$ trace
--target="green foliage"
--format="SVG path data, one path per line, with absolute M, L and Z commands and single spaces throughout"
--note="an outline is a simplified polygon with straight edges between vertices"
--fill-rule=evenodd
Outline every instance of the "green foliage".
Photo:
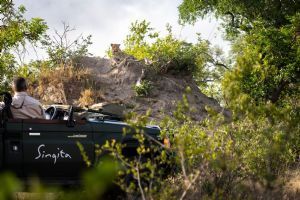
M 275 103 L 279 106 L 289 106 L 298 107 L 294 104 L 288 105 L 291 100 L 299 95 L 299 30 L 299 13 L 300 3 L 297 1 L 289 1 L 287 0 L 274 2 L 273 0 L 265 1 L 233 1 L 229 0 L 213 1 L 192 1 L 186 0 L 179 6 L 180 16 L 183 23 L 189 22 L 193 23 L 199 17 L 203 17 L 212 13 L 224 20 L 228 38 L 232 40 L 234 44 L 233 49 L 233 55 L 234 63 L 231 71 L 227 72 L 222 84 L 226 100 L 231 105 L 239 103 L 239 99 L 257 104 L 264 103 L 268 101 Z
M 98 164 L 91 170 L 83 175 L 83 188 L 85 192 L 83 193 L 79 191 L 76 196 L 73 194 L 70 199 L 81 197 L 80 199 L 99 199 L 111 186 L 117 174 L 119 167 L 118 163 L 115 162 L 109 159 L 102 158 Z M 64 198 L 61 199 L 65 199 L 65 196 Z
M 132 196 L 133 199 L 139 197 L 142 199 L 153 199 L 154 195 L 158 193 L 163 180 L 162 178 L 166 172 L 164 168 L 172 161 L 167 159 L 168 149 L 159 141 L 157 141 L 149 135 L 145 134 L 143 127 L 147 125 L 150 112 L 147 112 L 147 114 L 143 116 L 138 116 L 131 112 L 131 114 L 127 121 L 131 128 L 125 129 L 124 128 L 123 135 L 125 137 L 130 134 L 139 144 L 135 151 L 128 146 L 120 143 L 115 140 L 107 141 L 106 144 L 101 147 L 101 152 L 107 153 L 115 159 L 122 167 L 118 172 L 118 177 L 115 182 L 127 193 L 127 196 Z
M 145 21 L 133 23 L 125 42 L 125 52 L 139 59 L 145 59 L 150 66 L 159 73 L 173 73 L 193 76 L 201 88 L 222 100 L 220 93 L 224 94 L 226 106 L 231 109 L 232 119 L 226 119 L 207 106 L 208 117 L 200 122 L 193 121 L 188 114 L 192 112 L 186 94 L 173 112 L 172 117 L 168 116 L 161 122 L 161 138 L 168 138 L 172 144 L 170 148 L 150 139 L 141 128 L 147 125 L 149 114 L 142 116 L 132 115 L 128 122 L 133 129 L 123 131 L 125 136 L 134 130 L 134 138 L 140 143 L 135 156 L 128 158 L 124 149 L 129 148 L 115 140 L 107 141 L 102 147 L 96 145 L 96 155 L 98 162 L 95 167 L 83 175 L 83 190 L 59 192 L 58 199 L 73 199 L 77 198 L 100 199 L 113 181 L 131 196 L 144 199 L 264 199 L 275 197 L 280 199 L 288 197 L 282 192 L 274 194 L 272 188 L 283 191 L 281 177 L 293 166 L 299 166 L 300 139 L 299 84 L 300 48 L 300 25 L 299 2 L 287 0 L 277 1 L 272 0 L 260 1 L 227 0 L 213 1 L 194 1 L 184 0 L 179 8 L 181 22 L 195 22 L 197 18 L 212 14 L 223 19 L 227 38 L 233 41 L 232 65 L 228 66 L 219 49 L 211 47 L 208 41 L 200 40 L 195 44 L 188 43 L 175 37 L 170 26 L 167 26 L 167 35 L 162 36 L 151 28 L 149 23 Z M 23 20 L 24 7 L 20 7 L 17 11 L 13 10 L 13 17 L 3 21 L 8 25 L 0 29 L 0 61 L 2 81 L 8 81 L 12 71 L 9 67 L 15 61 L 10 49 L 27 41 L 37 41 L 46 27 L 37 19 L 30 23 Z M 89 39 L 74 43 L 77 50 L 70 50 L 50 42 L 48 48 L 51 62 L 67 64 L 75 55 L 85 55 Z M 4 175 L 0 179 L 5 184 L 0 193 L 3 199 L 11 198 L 14 192 L 21 189 L 19 182 Z M 18 69 L 19 74 L 35 79 L 35 70 L 43 63 L 34 63 Z M 138 96 L 148 96 L 152 86 L 149 81 L 142 81 L 140 85 L 133 87 Z M 10 1 L 3 1 L 0 8 L 4 13 L 11 8 Z M 91 164 L 82 146 L 78 144 L 84 160 L 87 164 Z M 40 186 L 32 189 L 32 191 L 44 192 L 49 190 Z M 109 155 L 111 159 L 104 159 L 103 155 Z M 23 34 L 24 29 L 33 35 Z M 170 173 L 165 174 L 166 165 Z
M 300 62 L 299 45 L 299 39 L 295 40 L 295 26 L 288 25 L 283 27 L 279 30 L 275 28 L 269 28 L 267 29 L 260 26 L 256 27 L 251 35 L 245 36 L 243 40 L 236 43 L 234 49 L 236 53 L 236 59 L 237 61 L 234 70 L 226 75 L 223 82 L 224 86 L 224 90 L 228 95 L 232 95 L 230 99 L 238 98 L 235 95 L 247 94 L 257 102 L 261 102 L 265 100 L 269 100 L 275 103 L 281 100 L 281 104 L 285 98 L 299 95 L 299 66 Z M 232 92 L 239 88 L 240 92 Z
M 263 1 L 259 0 L 253 0 L 249 1 L 241 0 L 228 0 L 208 1 L 196 0 L 198 1 L 184 0 L 182 4 L 179 6 L 180 18 L 181 23 L 194 23 L 199 17 L 203 18 L 208 15 L 213 14 L 217 17 L 221 17 L 225 22 L 224 26 L 227 32 L 229 37 L 234 36 L 239 33 L 243 32 L 247 32 L 251 30 L 255 25 L 255 23 L 260 22 L 267 26 L 279 28 L 285 24 L 289 22 L 289 17 L 295 15 L 295 13 L 299 12 L 300 6 L 300 1 L 286 0 L 277 1 L 271 0 L 267 0 Z
M 266 107 L 252 108 L 259 110 L 264 109 L 269 110 L 270 115 L 264 116 L 263 112 L 254 116 L 250 113 L 242 118 L 227 123 L 222 115 L 208 108 L 209 118 L 201 122 L 194 122 L 186 113 L 190 113 L 188 101 L 185 94 L 173 114 L 173 118 L 167 117 L 161 123 L 162 130 L 161 137 L 171 139 L 171 149 L 159 150 L 160 153 L 150 159 L 147 155 L 154 146 L 148 147 L 144 145 L 148 138 L 139 127 L 144 127 L 147 123 L 148 115 L 142 116 L 131 115 L 132 120 L 128 122 L 134 129 L 136 134 L 134 136 L 139 142 L 140 146 L 137 150 L 137 156 L 131 159 L 125 158 L 122 149 L 127 147 L 114 140 L 105 144 L 100 152 L 107 152 L 124 166 L 119 172 L 119 176 L 116 182 L 129 194 L 135 194 L 139 193 L 142 199 L 169 199 L 188 198 L 192 199 L 205 198 L 211 199 L 220 198 L 230 199 L 257 198 L 264 198 L 264 194 L 259 192 L 259 190 L 267 191 L 276 185 L 289 166 L 294 164 L 299 152 L 299 124 L 293 127 L 288 123 L 280 123 L 284 117 L 275 107 Z M 168 163 L 169 178 L 162 180 L 162 174 L 166 173 L 160 163 Z M 255 189 L 250 185 L 259 185 L 259 189 Z M 128 184 L 128 175 L 133 177 Z M 131 130 L 125 130 L 125 136 Z
M 49 61 L 32 61 L 27 64 L 24 64 L 20 66 L 16 69 L 15 75 L 18 76 L 25 77 L 29 83 L 33 83 L 37 82 L 38 78 L 39 79 L 40 72 L 44 70 L 42 69 L 48 68 L 50 65 Z
M 2 184 L 3 184 L 0 190 L 0 200 L 14 199 L 14 193 L 21 190 L 22 189 L 22 185 L 19 181 L 15 176 L 11 174 L 4 173 L 0 175 L 0 179 Z
M 150 112 L 143 116 L 138 116 L 131 112 L 127 121 L 131 128 L 124 129 L 123 138 L 132 133 L 139 145 L 134 154 L 130 158 L 126 149 L 131 148 L 115 140 L 108 141 L 102 146 L 96 145 L 97 164 L 83 175 L 82 189 L 71 190 L 67 191 L 49 189 L 37 184 L 29 191 L 38 192 L 40 199 L 45 198 L 48 192 L 55 192 L 55 199 L 98 199 L 103 197 L 113 182 L 126 192 L 127 197 L 147 199 L 197 199 L 201 198 L 208 199 L 244 199 L 267 198 L 275 196 L 280 199 L 292 194 L 279 193 L 272 193 L 272 188 L 283 190 L 278 184 L 288 167 L 298 162 L 300 147 L 299 123 L 281 123 L 291 120 L 286 109 L 284 112 L 271 105 L 267 106 L 253 107 L 253 110 L 264 110 L 255 114 L 251 113 L 245 114 L 243 118 L 234 119 L 228 123 L 222 115 L 207 107 L 209 117 L 201 122 L 192 121 L 186 113 L 190 112 L 189 103 L 185 94 L 182 101 L 178 103 L 177 109 L 173 113 L 172 117 L 166 117 L 161 123 L 161 138 L 169 138 L 172 147 L 163 146 L 159 141 L 155 141 L 142 130 L 148 123 Z M 20 187 L 13 182 L 12 189 L 4 189 L 3 193 L 7 198 Z M 88 160 L 83 152 L 83 160 Z M 81 152 L 85 151 L 80 146 Z M 125 196 L 117 196 L 119 199 Z M 267 109 L 269 114 L 265 115 Z
M 33 43 L 41 39 L 43 35 L 47 29 L 47 25 L 42 19 L 38 18 L 33 18 L 30 20 L 26 20 L 23 16 L 26 10 L 23 5 L 16 9 L 12 1 L 8 0 L 0 1 L 1 22 L 0 33 L 0 78 L 1 80 L 0 85 L 0 89 L 7 89 L 9 82 L 13 75 L 16 70 L 15 64 L 16 64 L 15 58 L 12 53 L 12 49 L 20 46 L 24 46 L 27 42 Z
M 139 83 L 141 84 L 134 85 L 134 87 L 133 88 L 137 96 L 142 97 L 148 96 L 152 88 L 153 87 L 151 82 L 147 80 L 143 80 Z
M 172 27 L 169 25 L 166 26 L 167 32 L 166 36 L 162 36 L 152 28 L 150 27 L 150 23 L 145 21 L 137 22 L 131 24 L 130 32 L 125 41 L 125 52 L 130 55 L 132 55 L 138 59 L 145 59 L 156 72 L 161 73 L 185 74 L 192 74 L 200 82 L 206 83 L 208 79 L 211 80 L 219 69 L 226 65 L 221 65 L 224 60 L 221 59 L 222 54 L 220 50 L 218 49 L 211 48 L 208 41 L 203 40 L 199 37 L 197 44 L 188 43 L 175 37 L 172 31 Z
M 130 32 L 125 41 L 125 52 L 130 55 L 132 55 L 138 59 L 144 59 L 146 64 L 153 70 L 158 73 L 164 74 L 169 73 L 177 75 L 189 75 L 194 79 L 205 94 L 215 97 L 220 101 L 223 99 L 220 91 L 220 80 L 222 79 L 224 72 L 229 69 L 228 62 L 224 57 L 222 51 L 217 47 L 212 47 L 208 41 L 201 39 L 200 35 L 198 36 L 198 40 L 196 44 L 189 43 L 183 40 L 176 38 L 173 33 L 171 25 L 166 25 L 167 34 L 163 36 L 154 30 L 150 25 L 150 23 L 145 21 L 138 22 L 137 21 L 131 24 Z
M 174 113 L 175 119 L 166 118 L 163 122 L 163 134 L 167 135 L 171 138 L 172 150 L 176 152 L 178 165 L 180 165 L 184 182 L 191 183 L 200 190 L 200 192 L 195 189 L 190 192 L 191 198 L 193 195 L 212 198 L 219 197 L 227 199 L 240 199 L 245 195 L 250 198 L 257 198 L 259 194 L 251 195 L 251 189 L 246 185 L 249 181 L 255 184 L 260 184 L 262 188 L 272 187 L 287 169 L 288 166 L 293 164 L 298 157 L 299 147 L 299 124 L 295 126 L 297 122 L 291 123 L 287 123 L 290 118 L 287 110 L 283 111 L 277 109 L 273 106 L 268 106 L 252 107 L 253 110 L 259 110 L 262 112 L 255 115 L 248 113 L 242 118 L 226 123 L 222 115 L 216 113 L 207 108 L 210 114 L 209 118 L 199 123 L 191 121 L 189 117 L 185 115 L 189 109 L 188 103 L 185 96 Z M 184 188 L 178 188 L 179 191 L 184 191 Z M 265 116 L 268 111 L 269 115 Z M 194 181 L 194 177 L 198 178 Z
M 91 162 L 88 157 L 84 149 L 83 145 L 79 142 L 76 143 L 81 153 L 81 155 L 85 163 L 86 163 L 87 167 L 91 167 Z
M 117 174 L 119 168 L 118 164 L 110 159 L 106 158 L 102 158 L 100 162 L 96 164 L 93 168 L 83 174 L 82 179 L 82 189 L 65 190 L 57 187 L 55 188 L 43 185 L 38 179 L 31 179 L 27 188 L 27 192 L 24 192 L 24 188 L 21 182 L 13 175 L 4 173 L 0 175 L 0 180 L 3 185 L 0 190 L 0 200 L 17 199 L 35 199 L 39 200 L 46 199 L 65 200 L 80 199 L 84 199 L 91 200 L 100 199 L 109 188 L 113 185 L 113 181 Z

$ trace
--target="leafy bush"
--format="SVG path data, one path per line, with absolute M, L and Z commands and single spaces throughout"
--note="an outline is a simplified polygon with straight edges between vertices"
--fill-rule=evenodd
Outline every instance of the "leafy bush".
M 141 145 L 137 151 L 137 156 L 132 159 L 125 158 L 122 150 L 123 146 L 115 141 L 107 142 L 101 150 L 107 152 L 123 166 L 116 181 L 129 195 L 140 194 L 141 199 L 170 199 L 187 198 L 191 199 L 206 198 L 210 199 L 221 198 L 229 199 L 258 198 L 264 198 L 268 195 L 279 195 L 270 188 L 276 187 L 283 190 L 279 184 L 289 166 L 294 164 L 299 152 L 299 125 L 291 129 L 286 123 L 278 123 L 280 113 L 273 111 L 273 121 L 270 117 L 266 117 L 261 113 L 255 117 L 251 115 L 226 123 L 223 116 L 207 108 L 210 114 L 209 118 L 201 122 L 194 122 L 185 113 L 190 112 L 188 101 L 184 94 L 183 101 L 179 103 L 173 114 L 174 118 L 166 117 L 161 124 L 162 130 L 161 137 L 171 139 L 171 148 L 157 151 L 161 152 L 150 159 L 146 156 L 153 147 L 148 148 L 144 145 L 147 139 L 139 127 L 146 126 L 148 116 L 133 116 L 128 123 L 134 128 L 136 133 L 135 137 Z M 168 169 L 168 177 L 164 178 L 165 173 L 162 163 L 172 167 Z M 132 175 L 132 179 L 128 179 L 128 175 Z M 267 194 L 260 191 L 268 191 Z M 271 111 L 270 107 L 265 109 Z M 288 195 L 283 193 L 281 195 Z
M 135 86 L 133 88 L 137 96 L 141 97 L 148 96 L 150 92 L 150 91 L 152 88 L 153 87 L 151 82 L 147 80 L 142 80 L 140 83 L 140 84 L 133 85 Z
M 199 38 L 197 44 L 187 43 L 186 41 L 178 39 L 173 35 L 172 28 L 170 25 L 166 25 L 167 32 L 167 36 L 162 36 L 152 28 L 151 28 L 149 23 L 145 21 L 139 22 L 137 21 L 132 23 L 129 34 L 124 42 L 125 46 L 125 52 L 139 59 L 145 59 L 158 73 L 166 73 L 171 72 L 177 74 L 192 74 L 199 80 L 205 82 L 209 79 L 212 79 L 210 71 L 207 69 L 213 66 L 218 68 L 223 60 L 221 58 L 221 54 L 217 53 L 217 51 L 210 47 L 209 42 Z
M 150 25 L 150 23 L 145 21 L 137 21 L 131 24 L 130 31 L 124 42 L 126 53 L 144 61 L 151 69 L 157 73 L 190 76 L 196 81 L 202 92 L 209 96 L 217 98 L 221 102 L 223 99 L 222 94 L 220 91 L 220 82 L 225 71 L 229 69 L 228 61 L 223 57 L 223 53 L 221 49 L 217 47 L 211 47 L 209 42 L 198 37 L 198 40 L 195 44 L 186 42 L 187 41 L 176 38 L 170 25 L 166 25 L 167 34 L 164 36 L 155 31 Z

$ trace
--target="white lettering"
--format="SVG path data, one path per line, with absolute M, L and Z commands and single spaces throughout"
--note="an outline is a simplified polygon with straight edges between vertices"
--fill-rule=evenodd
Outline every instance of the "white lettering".
M 61 149 L 60 151 L 60 148 L 57 148 L 58 152 L 56 153 L 46 153 L 45 149 L 44 151 L 45 145 L 46 144 L 43 144 L 39 145 L 39 146 L 37 150 L 38 154 L 39 155 L 35 157 L 35 160 L 41 159 L 45 159 L 49 158 L 53 159 L 54 164 L 56 164 L 57 160 L 62 159 L 72 159 L 71 155 L 65 152 Z

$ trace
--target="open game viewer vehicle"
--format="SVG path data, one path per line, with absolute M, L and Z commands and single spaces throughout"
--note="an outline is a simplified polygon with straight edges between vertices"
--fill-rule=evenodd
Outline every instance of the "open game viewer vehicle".
M 133 137 L 133 134 L 123 134 L 123 129 L 127 128 L 131 129 L 129 125 L 122 121 L 121 117 L 116 115 L 105 112 L 101 109 L 95 110 L 88 110 L 80 108 L 74 108 L 70 106 L 65 107 L 60 105 L 49 106 L 46 110 L 47 115 L 47 119 L 14 119 L 10 109 L 12 99 L 10 93 L 1 93 L 4 97 L 5 106 L 0 112 L 0 167 L 1 171 L 9 170 L 22 179 L 26 180 L 33 176 L 39 177 L 43 182 L 51 184 L 76 184 L 80 182 L 80 174 L 87 168 L 77 144 L 78 141 L 84 148 L 85 152 L 92 164 L 95 164 L 95 145 L 103 146 L 107 140 L 114 140 L 126 145 L 123 150 L 125 156 L 134 156 L 136 149 L 139 145 L 138 141 Z M 164 142 L 160 137 L 160 129 L 156 126 L 148 126 L 143 128 L 145 135 L 153 141 Z M 89 114 L 84 117 L 79 118 L 79 112 Z M 79 119 L 75 120 L 76 116 Z

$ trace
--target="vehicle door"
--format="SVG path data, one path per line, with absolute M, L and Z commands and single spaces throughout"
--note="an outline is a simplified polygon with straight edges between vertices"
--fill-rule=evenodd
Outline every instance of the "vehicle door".
M 83 152 L 87 155 L 89 160 L 93 163 L 94 157 L 94 145 L 91 125 L 85 121 L 77 122 L 74 127 L 68 127 L 65 120 L 23 120 L 23 143 L 24 165 L 24 172 L 26 176 L 36 175 L 42 178 L 51 179 L 58 179 L 63 178 L 72 179 L 76 179 L 87 166 L 87 162 L 83 158 Z M 83 147 L 82 152 L 79 147 L 79 146 Z
M 138 141 L 134 138 L 130 132 L 134 131 L 133 129 L 129 127 L 126 123 L 118 121 L 114 121 L 104 120 L 105 121 L 100 121 L 92 123 L 94 133 L 94 137 L 95 143 L 101 146 L 107 142 L 105 141 L 110 141 L 114 140 L 123 144 L 124 148 L 122 149 L 123 153 L 123 155 L 127 156 L 136 155 L 136 149 L 138 146 Z M 123 133 L 125 129 L 129 133 L 125 134 Z

